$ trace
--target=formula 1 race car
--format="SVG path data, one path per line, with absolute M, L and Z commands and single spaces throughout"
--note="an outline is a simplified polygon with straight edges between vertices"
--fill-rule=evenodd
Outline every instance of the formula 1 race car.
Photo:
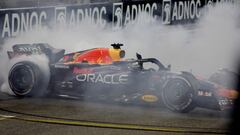
M 158 60 L 154 58 L 144 58 L 144 60 L 140 54 L 137 54 L 137 59 L 123 59 L 125 55 L 125 51 L 121 49 L 122 44 L 112 44 L 113 48 L 96 48 L 72 53 L 66 54 L 64 49 L 56 49 L 47 44 L 37 43 L 39 44 L 18 44 L 13 46 L 13 51 L 8 52 L 9 59 L 13 60 L 22 56 L 26 56 L 32 58 L 37 55 L 45 55 L 49 59 L 48 66 L 49 70 L 43 70 L 41 66 L 43 64 L 35 60 L 30 61 L 26 60 L 19 61 L 14 64 L 10 70 L 8 79 L 10 88 L 14 92 L 16 96 L 23 97 L 32 97 L 47 94 L 52 94 L 60 96 L 75 97 L 83 97 L 104 98 L 105 100 L 123 102 L 136 102 L 150 104 L 159 104 L 163 103 L 169 109 L 176 112 L 188 112 L 192 110 L 196 107 L 201 107 L 218 110 L 222 110 L 230 107 L 233 101 L 237 96 L 238 93 L 234 90 L 210 81 L 196 78 L 195 76 L 188 72 L 174 73 L 170 71 L 170 65 L 166 67 Z

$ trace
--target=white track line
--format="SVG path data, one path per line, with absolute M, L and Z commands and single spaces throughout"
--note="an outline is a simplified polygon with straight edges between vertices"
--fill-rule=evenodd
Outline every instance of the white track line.
M 7 119 L 14 118 L 16 116 L 5 115 L 1 115 L 0 113 L 0 121 Z

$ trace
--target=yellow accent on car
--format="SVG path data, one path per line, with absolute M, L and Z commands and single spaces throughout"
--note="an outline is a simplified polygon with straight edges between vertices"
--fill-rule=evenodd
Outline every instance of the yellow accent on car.
M 82 54 L 79 53 L 75 53 L 73 56 L 73 60 L 74 60 L 80 55 Z
M 118 49 L 110 48 L 109 50 L 109 54 L 113 61 L 120 61 L 125 55 L 125 51 L 120 49 Z
M 144 95 L 143 97 L 142 95 L 142 100 L 143 100 L 147 102 L 154 102 L 158 101 L 158 97 L 154 95 Z
M 120 61 L 121 57 L 120 59 L 120 53 L 121 49 L 115 49 L 111 48 L 110 50 L 109 48 L 109 53 L 111 58 L 112 58 L 113 61 Z

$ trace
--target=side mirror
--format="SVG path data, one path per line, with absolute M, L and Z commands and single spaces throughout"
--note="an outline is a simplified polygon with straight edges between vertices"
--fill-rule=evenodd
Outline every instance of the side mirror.
M 137 60 L 139 60 L 138 64 L 139 64 L 141 71 L 143 68 L 143 62 L 141 62 L 142 58 L 142 56 L 140 54 L 136 53 Z
M 167 67 L 168 70 L 171 70 L 171 66 L 170 63 Z
M 140 54 L 136 53 L 136 56 L 139 61 L 140 59 L 141 61 L 142 57 Z

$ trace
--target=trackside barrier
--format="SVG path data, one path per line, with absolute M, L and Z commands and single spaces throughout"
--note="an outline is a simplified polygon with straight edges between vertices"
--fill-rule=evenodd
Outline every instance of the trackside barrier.
M 113 29 L 119 29 L 123 27 L 129 23 L 135 23 L 143 21 L 152 21 L 152 18 L 162 22 L 162 24 L 168 24 L 191 23 L 193 22 L 203 14 L 202 8 L 206 5 L 211 5 L 216 2 L 221 1 L 233 2 L 235 0 L 150 0 L 146 1 L 132 1 L 126 2 L 108 3 L 110 2 L 104 3 L 77 5 L 56 6 L 44 7 L 34 7 L 20 8 L 0 9 L 0 42 L 7 38 L 15 37 L 23 33 L 38 29 L 52 28 L 57 26 L 72 27 L 76 27 L 86 20 L 90 21 L 94 24 L 99 25 L 99 27 L 105 28 L 109 24 L 111 24 Z M 149 16 L 149 19 L 138 17 L 143 12 Z

